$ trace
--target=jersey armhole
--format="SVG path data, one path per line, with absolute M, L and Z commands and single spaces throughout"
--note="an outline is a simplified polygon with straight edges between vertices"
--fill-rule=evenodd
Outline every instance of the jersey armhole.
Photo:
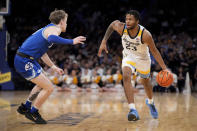
M 124 24 L 124 25 L 121 36 L 122 38 L 126 25 L 127 24 Z
M 47 27 L 42 30 L 42 35 L 45 40 L 47 40 L 46 36 L 44 35 L 44 31 L 45 31 Z
M 42 33 L 42 35 L 45 40 L 47 40 L 46 36 L 44 35 L 44 31 L 48 28 L 53 26 L 55 25 L 47 25 L 47 26 L 43 28 Z
M 141 43 L 144 44 L 143 39 L 142 41 L 143 35 L 143 31 L 144 33 L 145 28 L 143 28 L 141 36 Z

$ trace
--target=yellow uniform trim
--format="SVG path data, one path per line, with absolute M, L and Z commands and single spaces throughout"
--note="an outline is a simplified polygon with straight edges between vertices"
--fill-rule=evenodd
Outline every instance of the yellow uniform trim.
M 138 34 L 139 38 L 140 37 L 142 33 L 142 29 L 141 28 Z
M 126 61 L 126 63 L 131 65 L 135 67 L 136 65 L 137 64 L 131 61 Z
M 128 35 L 128 33 L 127 29 L 124 29 L 124 33 L 122 34 Z
M 143 71 L 136 69 L 138 73 L 139 72 L 141 74 L 142 74 L 146 75 L 150 73 L 150 69 L 146 71 Z
M 142 74 L 146 75 L 150 73 L 150 69 L 146 71 L 142 71 L 138 69 L 136 69 L 137 71 L 138 72 L 141 74 Z M 131 65 L 135 67 L 136 68 L 136 63 L 135 63 L 131 61 L 126 61 L 126 63 Z

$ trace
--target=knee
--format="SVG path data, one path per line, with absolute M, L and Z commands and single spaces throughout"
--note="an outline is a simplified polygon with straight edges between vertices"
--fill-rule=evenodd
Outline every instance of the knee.
M 128 67 L 124 67 L 123 70 L 123 81 L 126 81 L 131 80 L 131 73 L 132 73 L 130 68 Z
M 53 86 L 49 86 L 47 89 L 48 92 L 51 93 L 52 93 L 54 89 Z
M 131 77 L 128 73 L 124 73 L 123 76 L 123 80 L 126 81 L 130 80 L 131 78 Z

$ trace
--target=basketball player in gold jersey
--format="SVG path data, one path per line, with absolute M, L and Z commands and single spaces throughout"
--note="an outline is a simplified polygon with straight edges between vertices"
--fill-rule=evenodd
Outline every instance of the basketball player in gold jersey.
M 112 32 L 116 31 L 121 37 L 122 38 L 123 54 L 122 66 L 123 76 L 123 80 L 125 93 L 127 98 L 130 110 L 128 114 L 128 120 L 130 121 L 134 121 L 139 120 L 139 116 L 134 103 L 134 89 L 131 84 L 131 74 L 136 70 L 141 77 L 141 81 L 144 86 L 146 94 L 147 94 L 146 104 L 147 104 L 150 110 L 150 114 L 151 114 L 153 118 L 157 119 L 158 117 L 158 113 L 154 104 L 152 86 L 150 80 L 150 75 L 151 61 L 149 52 L 149 48 L 152 54 L 163 70 L 167 70 L 166 66 L 157 48 L 156 47 L 151 34 L 148 30 L 143 27 L 144 26 L 139 25 L 139 21 L 140 17 L 139 12 L 135 10 L 131 10 L 126 13 L 126 18 L 125 23 L 121 22 L 118 20 L 113 21 L 109 26 L 101 43 L 100 48 L 97 56 L 101 56 L 102 51 L 105 50 L 106 53 L 108 53 L 107 46 L 107 41 L 112 33 Z

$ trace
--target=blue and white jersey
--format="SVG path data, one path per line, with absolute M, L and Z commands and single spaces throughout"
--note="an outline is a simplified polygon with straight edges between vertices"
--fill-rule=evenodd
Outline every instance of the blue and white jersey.
M 55 26 L 55 25 L 51 23 L 44 27 L 40 29 L 34 33 L 24 41 L 22 45 L 18 50 L 20 52 L 33 57 L 34 59 L 38 59 L 42 57 L 42 55 L 46 53 L 48 49 L 52 46 L 52 43 L 49 43 L 45 37 L 44 35 L 44 31 L 47 27 L 51 26 Z

